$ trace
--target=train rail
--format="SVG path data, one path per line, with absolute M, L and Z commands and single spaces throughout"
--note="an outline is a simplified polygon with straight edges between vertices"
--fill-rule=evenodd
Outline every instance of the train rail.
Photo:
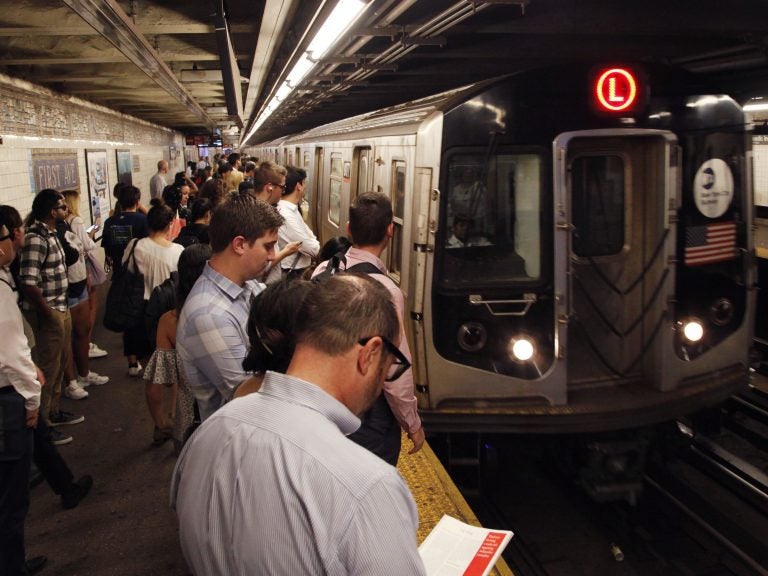
M 541 576 L 558 573 L 566 565 L 579 566 L 587 549 L 598 558 L 592 572 L 626 575 L 651 573 L 748 576 L 768 574 L 768 473 L 768 394 L 752 386 L 745 393 L 732 397 L 714 411 L 718 425 L 710 418 L 684 420 L 667 430 L 668 435 L 649 452 L 647 471 L 643 478 L 643 493 L 634 506 L 625 502 L 601 503 L 593 502 L 568 479 L 551 472 L 560 465 L 541 459 L 543 440 L 530 438 L 525 441 L 502 436 L 474 437 L 478 452 L 475 462 L 477 475 L 467 474 L 472 458 L 456 458 L 470 502 L 484 525 L 514 530 L 516 535 L 503 556 L 515 574 Z M 450 449 L 443 456 L 450 461 Z

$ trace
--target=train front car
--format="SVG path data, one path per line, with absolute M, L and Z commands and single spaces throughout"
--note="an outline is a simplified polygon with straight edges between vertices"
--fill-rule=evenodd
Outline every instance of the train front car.
M 700 91 L 691 79 L 665 69 L 570 66 L 562 69 L 522 73 L 487 87 L 444 114 L 439 193 L 433 194 L 430 216 L 434 221 L 434 249 L 426 258 L 427 296 L 423 316 L 417 315 L 416 348 L 426 361 L 418 391 L 423 417 L 430 430 L 464 430 L 545 433 L 608 431 L 647 426 L 715 404 L 746 385 L 754 303 L 751 234 L 751 193 L 747 167 L 749 135 L 740 106 L 731 97 Z

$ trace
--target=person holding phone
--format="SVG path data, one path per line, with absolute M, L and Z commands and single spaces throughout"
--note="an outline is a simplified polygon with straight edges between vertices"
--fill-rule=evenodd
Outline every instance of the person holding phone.
M 87 254 L 97 248 L 93 238 L 95 232 L 87 233 L 79 213 L 80 194 L 78 190 L 67 190 L 62 192 L 68 211 L 63 225 L 67 228 L 65 233 L 74 235 L 75 244 L 81 247 L 79 261 L 85 277 L 80 289 L 71 277 L 68 292 L 68 304 L 72 320 L 71 354 L 65 372 L 68 383 L 64 393 L 70 398 L 77 400 L 86 398 L 89 394 L 84 389 L 91 385 L 102 385 L 108 382 L 109 378 L 90 370 L 91 347 L 90 339 L 98 306 L 96 288 L 89 280 L 86 263 Z M 68 274 L 75 268 L 69 267 Z
M 280 262 L 283 276 L 290 280 L 300 278 L 304 272 L 312 263 L 312 259 L 317 256 L 320 246 L 318 239 L 303 219 L 299 207 L 304 197 L 305 185 L 307 174 L 304 169 L 288 165 L 283 194 L 277 205 L 278 210 L 286 222 L 279 228 L 279 246 L 285 246 L 293 242 L 299 242 L 299 249 L 295 257 L 285 259 Z

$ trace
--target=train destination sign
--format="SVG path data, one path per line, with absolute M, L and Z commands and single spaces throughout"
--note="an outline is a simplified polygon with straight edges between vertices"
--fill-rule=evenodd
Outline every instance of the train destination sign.
M 616 112 L 628 110 L 636 103 L 638 96 L 638 83 L 634 75 L 628 70 L 621 68 L 611 68 L 604 71 L 597 76 L 597 80 L 595 84 L 595 96 L 601 109 L 612 112 Z

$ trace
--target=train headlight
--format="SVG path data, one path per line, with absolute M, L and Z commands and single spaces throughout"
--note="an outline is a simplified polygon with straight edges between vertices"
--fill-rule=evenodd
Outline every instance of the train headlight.
M 509 344 L 508 349 L 512 358 L 521 362 L 528 362 L 535 354 L 535 347 L 533 343 L 529 338 L 523 337 L 513 338 Z
M 697 343 L 703 338 L 704 332 L 704 328 L 700 321 L 693 319 L 682 321 L 682 332 L 685 339 L 690 343 Z

